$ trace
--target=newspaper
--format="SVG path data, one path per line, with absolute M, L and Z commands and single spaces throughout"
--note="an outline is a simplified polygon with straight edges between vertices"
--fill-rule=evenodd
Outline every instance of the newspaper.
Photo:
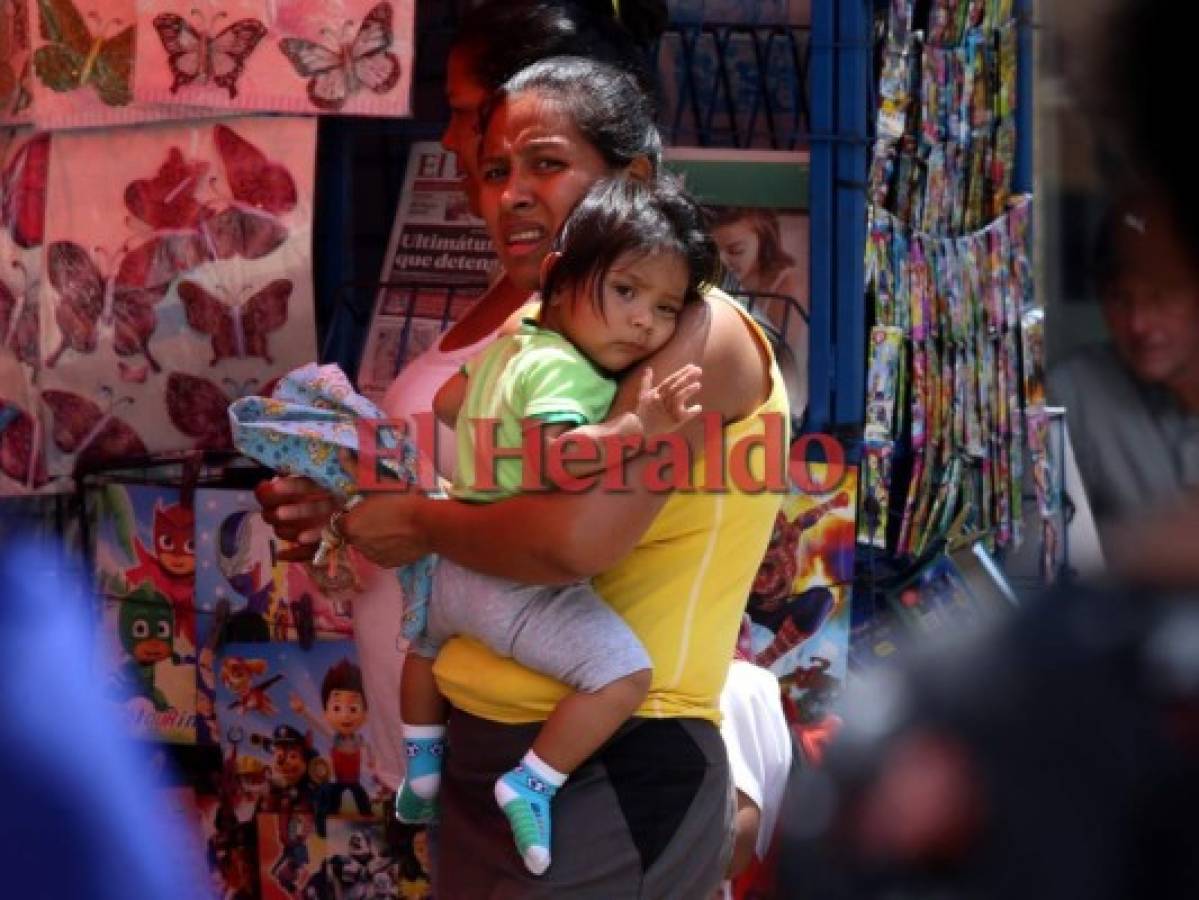
M 358 390 L 377 402 L 403 366 L 433 345 L 440 334 L 453 324 L 486 288 L 496 265 L 496 256 L 482 221 L 471 214 L 454 155 L 433 142 L 417 142 L 412 145 L 372 318 L 357 377 Z

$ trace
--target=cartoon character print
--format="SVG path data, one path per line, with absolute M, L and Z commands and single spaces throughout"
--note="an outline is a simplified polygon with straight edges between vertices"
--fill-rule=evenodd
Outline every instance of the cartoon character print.
M 119 689 L 124 698 L 140 697 L 148 701 L 158 713 L 170 708 L 171 704 L 157 687 L 155 668 L 157 664 L 169 660 L 176 663 L 180 661 L 173 649 L 175 626 L 173 610 L 169 600 L 144 581 L 140 586 L 121 600 L 118 627 L 121 644 L 129 658 L 118 674 Z
M 231 656 L 223 658 L 220 669 L 220 681 L 236 697 L 229 705 L 229 709 L 245 714 L 256 712 L 268 717 L 273 716 L 277 710 L 268 692 L 269 688 L 284 678 L 283 674 L 277 674 L 255 684 L 252 679 L 265 675 L 268 669 L 268 663 L 262 659 Z
M 174 606 L 178 635 L 194 647 L 196 643 L 196 631 L 194 605 L 195 546 L 194 541 L 195 520 L 194 509 L 181 503 L 166 505 L 157 500 L 154 509 L 152 535 L 152 548 L 148 548 L 135 536 L 133 546 L 138 562 L 122 574 L 127 585 L 136 586 L 144 581 L 169 599 Z

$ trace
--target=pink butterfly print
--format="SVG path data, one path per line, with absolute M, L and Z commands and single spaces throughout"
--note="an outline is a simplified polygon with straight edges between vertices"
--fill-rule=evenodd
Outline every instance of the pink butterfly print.
M 231 398 L 211 380 L 174 371 L 168 377 L 165 399 L 170 420 L 181 433 L 196 439 L 196 448 L 208 450 L 232 450 L 231 432 L 227 411 Z
M 269 397 L 280 377 L 273 378 L 259 392 L 257 378 L 239 384 L 228 378 L 222 381 L 230 394 L 209 379 L 173 371 L 168 377 L 165 399 L 169 418 L 178 430 L 197 440 L 196 449 L 227 451 L 233 449 L 228 412 L 230 400 L 253 393 Z
M 153 178 L 130 181 L 124 192 L 124 201 L 130 213 L 154 229 L 178 229 L 195 228 L 214 212 L 197 199 L 196 190 L 210 167 L 206 161 L 187 161 L 178 147 L 170 147 L 163 163 Z
M 277 215 L 289 212 L 297 206 L 298 194 L 293 177 L 285 166 L 269 161 L 263 152 L 227 125 L 215 125 L 214 136 L 217 149 L 225 168 L 228 183 L 235 199 L 250 207 Z
M 29 139 L 18 149 L 0 174 L 0 224 L 11 232 L 15 244 L 26 249 L 41 245 L 44 235 L 46 190 L 48 174 L 50 139 L 49 133 L 40 133 Z
M 115 460 L 127 460 L 148 455 L 148 450 L 137 432 L 126 422 L 113 414 L 113 409 L 129 400 L 112 403 L 107 411 L 91 400 L 68 391 L 56 390 L 43 390 L 41 397 L 51 411 L 53 419 L 51 438 L 60 451 L 76 455 L 75 470 L 86 470 Z
M 10 350 L 19 361 L 33 368 L 35 376 L 40 362 L 40 334 L 39 297 L 36 289 L 37 283 L 26 276 L 25 285 L 15 292 L 2 280 L 0 280 L 0 347 Z M 12 265 L 24 273 L 24 267 L 15 260 Z
M 0 469 L 5 475 L 29 488 L 41 486 L 48 480 L 43 456 L 41 450 L 39 425 L 27 411 L 0 396 Z
M 255 357 L 263 358 L 268 364 L 273 362 L 268 345 L 268 334 L 286 325 L 288 310 L 288 302 L 293 289 L 293 283 L 287 279 L 277 279 L 258 291 L 243 303 L 237 305 L 227 304 L 196 283 L 186 280 L 179 282 L 178 293 L 185 310 L 187 322 L 194 329 L 212 337 L 213 357 L 209 365 L 216 365 L 221 359 Z
M 168 65 L 174 78 L 170 91 L 175 94 L 179 88 L 197 82 L 206 85 L 209 81 L 227 90 L 231 100 L 238 95 L 237 83 L 243 72 L 247 60 L 267 32 L 266 26 L 256 19 L 247 18 L 236 21 L 214 36 L 210 29 L 222 18 L 227 17 L 227 13 L 219 12 L 208 23 L 198 20 L 198 10 L 193 10 L 193 17 L 197 17 L 197 27 L 193 27 L 182 16 L 163 12 L 151 21 L 168 55 Z
M 294 210 L 298 202 L 298 193 L 294 179 L 286 167 L 268 159 L 260 149 L 226 125 L 216 125 L 214 129 L 214 140 L 223 165 L 233 199 L 232 203 L 203 224 L 202 229 L 214 258 L 225 259 L 238 255 L 250 259 L 258 259 L 270 254 L 287 240 L 288 230 L 277 217 Z
M 123 282 L 123 276 L 106 277 L 83 247 L 67 240 L 48 245 L 46 258 L 50 281 L 60 297 L 54 315 L 62 335 L 59 345 L 46 361 L 47 367 L 53 367 L 67 348 L 79 353 L 90 353 L 96 350 L 100 321 L 114 324 L 114 349 L 119 356 L 142 355 L 155 373 L 161 368 L 150 352 L 149 340 L 157 325 L 155 306 L 167 293 L 167 284 L 142 287 Z
M 363 87 L 377 94 L 387 94 L 398 82 L 401 71 L 399 59 L 389 51 L 393 41 L 393 11 L 390 2 L 383 0 L 370 10 L 352 40 L 345 40 L 346 29 L 337 40 L 337 46 L 331 47 L 301 38 L 290 37 L 280 40 L 279 47 L 299 75 L 309 79 L 307 93 L 311 103 L 319 109 L 330 111 L 340 110 L 351 96 Z

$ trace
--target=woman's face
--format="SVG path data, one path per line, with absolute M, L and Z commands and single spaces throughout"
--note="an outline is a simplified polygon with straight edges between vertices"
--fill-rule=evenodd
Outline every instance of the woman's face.
M 584 138 L 560 104 L 531 91 L 509 97 L 495 110 L 482 143 L 479 160 L 480 210 L 504 268 L 513 283 L 532 291 L 539 287 L 541 262 L 549 251 L 559 226 L 590 186 L 602 177 L 612 174 L 600 152 Z
M 734 274 L 744 289 L 751 290 L 756 289 L 757 265 L 759 246 L 759 237 L 747 219 L 741 219 L 713 228 L 712 235 L 718 247 L 720 258 L 725 268 Z
M 472 55 L 460 48 L 451 51 L 447 65 L 446 92 L 451 118 L 441 138 L 442 148 L 455 154 L 459 168 L 464 176 L 464 186 L 472 214 L 479 215 L 478 194 L 478 148 L 479 142 L 478 125 L 480 108 L 491 92 L 474 75 Z

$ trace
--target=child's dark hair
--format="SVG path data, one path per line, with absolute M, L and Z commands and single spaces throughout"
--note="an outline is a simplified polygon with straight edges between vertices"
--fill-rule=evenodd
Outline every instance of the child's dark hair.
M 322 682 L 321 691 L 322 706 L 327 705 L 332 691 L 345 691 L 356 692 L 362 697 L 364 709 L 367 705 L 363 682 L 361 668 L 344 658 L 329 668 Z
M 602 286 L 611 267 L 623 254 L 677 253 L 684 261 L 688 270 L 688 283 L 684 299 L 688 302 L 699 298 L 701 285 L 717 283 L 720 271 L 718 252 L 715 243 L 705 228 L 703 212 L 697 203 L 685 193 L 673 176 L 662 175 L 648 181 L 627 177 L 600 180 L 588 191 L 562 225 L 555 241 L 555 251 L 562 255 L 549 270 L 541 294 L 548 299 L 561 289 L 590 283 L 593 301 L 602 314 Z

